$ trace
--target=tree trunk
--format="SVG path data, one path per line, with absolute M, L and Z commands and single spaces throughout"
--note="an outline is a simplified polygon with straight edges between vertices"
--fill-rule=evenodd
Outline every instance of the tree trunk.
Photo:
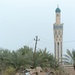
M 75 70 L 75 64 L 73 66 L 74 68 L 74 72 Z

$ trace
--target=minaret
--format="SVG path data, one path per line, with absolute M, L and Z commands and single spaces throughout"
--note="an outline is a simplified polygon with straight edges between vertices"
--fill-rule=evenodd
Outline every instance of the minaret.
M 61 24 L 60 18 L 61 14 L 60 16 L 61 11 L 58 6 L 55 11 L 56 15 L 56 22 L 53 26 L 54 34 L 54 47 L 55 51 L 54 49 L 55 57 L 60 63 L 62 63 L 62 47 L 63 35 L 63 24 Z

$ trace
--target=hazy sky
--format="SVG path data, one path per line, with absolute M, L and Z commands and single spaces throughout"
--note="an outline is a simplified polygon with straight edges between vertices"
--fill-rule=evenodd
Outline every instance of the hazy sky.
M 27 46 L 35 48 L 34 47 L 34 39 L 37 34 L 40 39 L 39 43 L 38 41 L 38 45 L 37 49 L 41 48 L 44 49 L 46 47 L 48 51 L 53 52 L 54 52 L 54 46 L 53 48 L 54 43 L 53 32 L 53 25 L 55 22 L 55 9 L 57 8 L 57 4 L 59 4 L 59 8 L 61 9 L 61 23 L 64 23 L 63 38 L 64 43 L 63 44 L 63 51 L 66 52 L 66 49 L 71 49 L 69 50 L 75 49 L 75 0 L 0 0 L 0 47 L 3 48 L 11 50 L 16 50 L 25 45 L 29 45 Z

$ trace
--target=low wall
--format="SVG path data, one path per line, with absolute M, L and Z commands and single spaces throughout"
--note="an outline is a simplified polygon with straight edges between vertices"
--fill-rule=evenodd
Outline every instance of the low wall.
M 75 75 L 75 73 L 74 69 L 72 65 L 64 65 L 64 69 L 66 73 L 67 71 L 68 75 Z

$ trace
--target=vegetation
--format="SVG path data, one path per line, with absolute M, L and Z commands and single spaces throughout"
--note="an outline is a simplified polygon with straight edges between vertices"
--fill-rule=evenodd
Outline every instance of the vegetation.
M 10 67 L 6 69 L 4 75 L 15 75 L 15 69 L 12 67 Z
M 73 65 L 75 71 L 75 50 L 71 50 L 73 51 L 71 53 L 70 50 L 67 50 L 67 55 L 66 53 L 64 60 L 65 58 L 65 63 Z
M 59 65 L 59 63 L 54 57 L 51 53 L 47 52 L 46 49 L 42 50 L 43 49 L 40 49 L 35 52 L 34 51 L 33 49 L 28 47 L 29 46 L 25 46 L 15 51 L 13 51 L 5 49 L 0 49 L 0 75 L 14 75 L 14 73 L 18 71 L 22 71 L 28 68 L 30 69 L 31 68 L 41 67 L 45 70 L 53 69 L 51 70 L 55 71 L 55 74 L 58 75 L 58 74 L 61 75 L 66 75 L 66 73 L 62 67 L 62 66 Z M 67 55 L 65 55 L 65 63 L 72 64 L 74 68 L 75 71 L 75 53 L 74 49 L 71 53 L 68 49 L 67 51 Z
M 26 46 L 23 47 L 15 51 L 11 51 L 6 49 L 4 50 L 5 49 L 0 49 L 0 72 L 5 71 L 5 73 L 9 72 L 9 71 L 14 69 L 11 69 L 14 68 L 17 72 L 17 70 L 21 69 L 32 68 L 30 67 L 35 68 L 38 66 L 39 66 L 43 68 L 51 68 L 56 70 L 59 66 L 59 65 L 51 53 L 50 53 L 45 50 L 41 50 L 41 49 L 37 51 L 36 52 L 35 54 L 33 49 Z M 10 66 L 13 68 L 9 68 Z

